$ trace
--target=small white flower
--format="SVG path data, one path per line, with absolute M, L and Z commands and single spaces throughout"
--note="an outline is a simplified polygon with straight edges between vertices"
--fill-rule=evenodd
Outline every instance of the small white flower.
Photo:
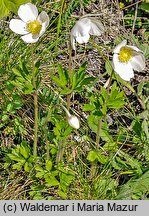
M 140 50 L 135 46 L 130 46 L 126 45 L 127 43 L 126 39 L 125 41 L 124 39 L 119 45 L 118 44 L 114 50 L 113 61 L 113 66 L 114 70 L 122 79 L 126 81 L 130 81 L 130 79 L 134 77 L 134 70 L 139 72 L 143 70 L 145 67 L 145 58 L 142 51 Z
M 18 10 L 18 17 L 19 15 L 20 19 L 11 19 L 10 22 L 9 26 L 12 31 L 18 34 L 22 35 L 24 35 L 20 37 L 27 43 L 33 43 L 37 42 L 40 36 L 42 36 L 46 29 L 49 24 L 49 17 L 45 11 L 42 11 L 38 16 L 38 11 L 36 6 L 30 3 L 28 3 L 20 6 Z
M 73 50 L 76 50 L 75 44 L 76 40 L 79 44 L 87 43 L 89 41 L 90 35 L 94 35 L 99 36 L 104 32 L 104 27 L 102 23 L 100 21 L 90 17 L 91 18 L 85 17 L 87 18 L 82 18 L 78 21 L 76 23 L 74 27 L 72 28 L 71 33 L 71 43 Z

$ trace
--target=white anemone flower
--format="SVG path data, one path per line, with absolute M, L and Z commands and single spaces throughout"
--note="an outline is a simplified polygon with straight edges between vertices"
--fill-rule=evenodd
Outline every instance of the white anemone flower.
M 82 18 L 76 22 L 75 26 L 72 28 L 71 33 L 71 43 L 73 50 L 76 50 L 75 44 L 76 40 L 79 44 L 87 43 L 89 41 L 90 35 L 94 35 L 99 36 L 104 32 L 104 27 L 102 23 L 94 18 L 90 17 L 91 18 L 86 17 L 84 18 Z
M 49 24 L 49 18 L 48 14 L 44 11 L 42 11 L 38 16 L 38 11 L 36 6 L 30 3 L 28 3 L 20 6 L 18 10 L 18 17 L 19 15 L 20 19 L 11 19 L 10 22 L 9 26 L 12 31 L 23 36 L 21 36 L 22 40 L 27 43 L 33 43 L 37 42 L 40 36 L 42 36 L 46 29 Z
M 114 70 L 122 79 L 126 81 L 130 81 L 130 79 L 134 77 L 134 71 L 138 71 L 138 72 L 142 71 L 145 67 L 145 58 L 142 51 L 135 46 L 131 46 L 127 45 L 127 41 L 125 40 L 123 40 L 119 45 L 118 44 L 114 50 L 113 61 L 113 66 Z

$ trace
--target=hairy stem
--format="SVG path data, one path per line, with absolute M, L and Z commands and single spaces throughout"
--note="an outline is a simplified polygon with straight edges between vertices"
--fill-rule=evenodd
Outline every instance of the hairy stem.
M 133 37 L 133 33 L 134 31 L 137 18 L 138 10 L 138 1 L 136 4 L 135 14 L 132 28 L 132 35 Z
M 50 158 L 49 148 L 48 133 L 47 122 L 48 124 L 49 117 L 51 113 L 50 110 L 50 108 L 48 108 L 48 112 L 45 120 L 44 127 L 44 137 L 46 145 L 46 159 L 49 160 Z
M 31 51 L 32 59 L 32 79 L 34 91 L 33 95 L 34 103 L 34 139 L 33 154 L 36 158 L 37 155 L 37 150 L 38 134 L 38 92 L 36 88 L 36 74 L 34 62 L 33 44 L 32 47 Z
M 36 158 L 37 154 L 37 149 L 38 135 L 38 98 L 37 89 L 34 93 L 33 98 L 34 96 L 34 145 L 33 154 Z
M 96 148 L 98 149 L 99 148 L 100 138 L 101 127 L 102 119 L 98 120 L 97 130 L 96 139 Z
M 58 151 L 56 159 L 56 162 L 57 164 L 62 161 L 64 152 L 64 145 L 63 141 L 59 141 L 58 146 Z
M 68 65 L 69 69 L 68 67 L 69 71 L 69 79 L 71 77 L 72 71 L 72 55 L 71 57 L 72 53 L 71 45 L 69 42 L 69 48 L 68 46 L 69 52 L 69 67 Z M 72 93 L 68 93 L 70 94 L 67 94 L 67 108 L 69 112 L 70 109 L 71 101 Z M 68 87 L 69 89 L 71 86 L 71 84 L 69 80 Z
M 48 161 L 50 157 L 49 150 L 49 143 L 47 137 L 47 130 L 45 134 L 46 146 L 46 153 L 47 159 Z

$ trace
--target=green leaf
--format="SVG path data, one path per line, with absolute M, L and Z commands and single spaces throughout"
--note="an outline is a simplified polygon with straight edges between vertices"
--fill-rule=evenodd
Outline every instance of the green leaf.
M 95 108 L 93 105 L 89 104 L 85 104 L 82 108 L 83 111 L 93 111 Z
M 58 186 L 59 185 L 59 181 L 53 176 L 52 176 L 45 178 L 46 182 L 46 186 L 50 187 L 54 186 Z
M 41 193 L 40 191 L 35 192 L 37 191 L 32 191 L 31 190 L 30 195 L 33 196 L 33 200 L 44 200 L 44 198 Z
M 119 156 L 122 162 L 122 159 L 124 163 L 127 168 L 126 172 L 127 171 L 129 166 L 132 170 L 132 174 L 134 172 L 138 174 L 139 175 L 143 174 L 142 173 L 141 164 L 142 163 L 138 162 L 139 161 L 128 154 L 123 152 L 124 151 L 119 150 L 118 152 L 118 156 Z
M 5 114 L 3 115 L 2 116 L 2 121 L 5 121 L 9 119 L 9 116 Z
M 93 162 L 97 159 L 97 155 L 95 151 L 91 151 L 88 153 L 87 160 L 90 160 L 88 161 Z
M 112 62 L 108 60 L 105 62 L 105 68 L 108 74 L 111 75 L 112 71 L 113 71 Z
M 7 112 L 11 112 L 13 109 L 13 104 L 11 103 L 9 103 L 6 108 Z
M 117 143 L 109 141 L 110 142 L 108 142 L 104 145 L 102 149 L 105 151 L 115 151 L 115 153 L 118 147 Z
M 37 172 L 36 175 L 37 178 L 43 178 L 45 174 L 45 171 L 40 171 L 42 172 Z
M 41 172 L 45 170 L 41 167 L 41 166 L 37 165 L 35 168 L 35 170 Z
M 25 142 L 22 142 L 20 148 L 20 154 L 26 159 L 29 157 L 31 152 L 30 149 Z
M 46 168 L 49 172 L 52 168 L 52 161 L 48 160 L 46 160 Z
M 31 168 L 30 164 L 27 162 L 24 164 L 24 169 L 26 172 L 30 172 Z
M 25 160 L 22 156 L 14 154 L 9 153 L 9 154 L 6 155 L 11 159 L 11 160 L 16 161 L 23 163 L 25 162 Z
M 65 86 L 60 79 L 52 74 L 51 73 L 50 77 L 56 84 L 57 86 L 63 88 Z
M 66 86 L 68 81 L 68 73 L 66 69 L 65 71 L 62 67 L 62 65 L 58 64 L 58 69 L 59 79 L 61 82 L 62 86 Z
M 139 201 L 140 198 L 140 200 L 144 199 L 145 194 L 148 194 L 149 188 L 149 171 L 148 171 L 142 175 L 142 176 L 137 179 L 131 178 L 133 179 L 131 179 L 125 184 L 121 187 L 120 188 L 118 195 L 116 197 L 117 200 L 130 200 L 136 197 Z
M 0 18 L 2 18 L 7 15 L 9 14 L 10 10 L 9 11 L 8 7 L 6 7 L 5 3 L 6 5 L 6 1 L 4 0 L 0 0 L 0 7 L 1 5 L 0 10 Z
M 88 160 L 92 162 L 93 162 L 97 159 L 100 163 L 105 164 L 107 162 L 107 158 L 103 155 L 99 152 L 101 151 L 91 151 L 88 153 L 87 160 Z
M 124 98 L 124 94 L 122 90 L 120 93 L 116 84 L 116 82 L 114 82 L 114 86 L 113 84 L 110 94 L 108 98 L 107 105 L 109 108 L 118 109 L 122 107 L 123 107 L 123 106 L 125 103 Z
M 98 176 L 100 177 L 96 178 L 95 183 L 95 190 L 98 194 L 98 196 L 101 196 L 101 192 L 103 196 L 103 194 L 105 194 L 104 197 L 109 197 L 109 195 L 111 192 L 115 192 L 113 193 L 114 195 L 118 186 L 118 181 L 112 178 L 111 177 L 110 175 L 112 174 L 108 173 L 107 174 L 105 179 L 105 176 L 100 175 Z
M 84 72 L 86 70 L 87 62 L 85 62 L 78 68 L 80 69 L 76 72 L 80 75 L 81 75 L 83 71 Z
M 31 94 L 33 91 L 33 85 L 30 83 L 25 83 L 24 86 L 23 90 L 25 94 Z
M 79 85 L 81 86 L 90 84 L 92 82 L 97 78 L 94 77 L 87 77 L 85 78 L 81 81 Z
M 72 93 L 72 90 L 66 87 L 59 93 L 62 95 L 66 95 Z
M 87 120 L 89 126 L 94 133 L 97 133 L 97 128 L 98 122 L 101 118 L 101 116 L 96 116 L 92 114 L 90 115 L 89 116 Z M 103 140 L 109 142 L 113 142 L 112 136 L 110 135 L 108 129 L 107 125 L 104 126 L 102 122 L 102 127 L 100 132 L 100 136 L 102 139 Z
M 17 170 L 20 171 L 22 169 L 23 163 L 20 162 L 15 164 L 12 166 L 12 168 Z
M 50 76 L 51 79 L 55 82 L 57 86 L 63 89 L 64 89 L 68 88 L 66 87 L 69 80 L 68 72 L 65 68 L 64 70 L 60 64 L 58 64 L 58 74 L 59 76 L 58 77 L 51 73 Z
M 147 12 L 149 12 L 149 3 L 146 3 L 144 2 L 140 4 L 139 9 L 141 9 Z
M 94 115 L 99 117 L 100 119 L 103 115 L 101 111 L 94 111 L 93 114 Z
M 4 163 L 3 167 L 5 167 L 3 168 L 7 170 L 9 167 L 10 166 L 10 162 L 5 162 L 7 163 Z
M 93 115 L 92 113 L 91 116 L 90 114 L 87 120 L 89 126 L 93 132 L 97 133 L 98 117 Z
M 67 192 L 69 185 L 74 181 L 75 177 L 73 173 L 74 172 L 64 170 L 64 171 L 60 173 L 60 186 L 61 190 L 65 191 L 66 192 Z
M 75 71 L 73 71 L 70 78 L 72 86 L 72 90 L 78 90 L 84 85 L 83 81 L 85 80 L 86 73 L 85 75 L 86 66 L 86 62 L 84 63 L 80 66 L 80 67 L 77 72 Z
M 139 48 L 142 50 L 144 54 L 146 59 L 148 59 L 149 57 L 149 45 L 146 43 L 147 44 L 143 43 L 145 44 L 140 44 Z M 149 38 L 149 35 L 146 36 Z M 148 31 L 145 33 L 149 33 Z
M 101 164 L 105 164 L 106 163 L 108 158 L 99 152 L 97 154 L 97 159 Z
M 108 127 L 106 124 L 102 123 L 102 126 L 100 135 L 101 139 L 105 141 L 111 143 L 109 142 L 113 143 L 114 141 L 113 142 L 113 137 L 111 136 L 109 132 Z
M 141 82 L 137 85 L 139 86 L 137 88 L 138 96 L 141 96 L 142 94 L 143 88 L 145 84 L 145 82 Z
M 141 124 L 138 120 L 134 120 L 132 123 L 132 127 L 136 134 L 141 138 L 142 128 Z
M 1 5 L 0 10 L 0 18 L 1 18 L 8 15 L 10 11 L 17 13 L 17 11 L 20 5 L 24 4 L 30 1 L 28 0 L 0 0 L 0 7 Z
M 66 198 L 67 200 L 67 193 L 63 191 L 59 190 L 58 193 L 58 194 L 61 198 L 65 200 Z
M 149 143 L 149 130 L 148 123 L 145 118 L 142 123 L 142 128 L 144 132 L 146 135 L 148 141 Z
M 135 91 L 133 87 L 131 86 L 130 82 L 123 80 L 119 75 L 115 73 L 116 80 L 128 88 L 131 92 L 135 93 Z
M 69 127 L 67 128 L 66 129 L 63 134 L 63 137 L 67 138 L 68 136 L 68 134 L 69 136 L 72 131 L 72 129 L 73 128 Z

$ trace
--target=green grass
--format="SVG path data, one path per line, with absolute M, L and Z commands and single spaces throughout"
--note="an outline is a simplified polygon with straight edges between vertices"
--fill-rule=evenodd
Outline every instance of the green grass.
M 132 35 L 133 24 L 132 19 L 135 13 L 136 5 L 131 5 L 130 1 L 124 1 L 124 6 L 121 10 L 118 4 L 103 0 L 103 4 L 90 0 L 84 0 L 82 6 L 78 0 L 62 1 L 39 1 L 35 2 L 40 11 L 45 10 L 50 18 L 50 23 L 46 32 L 34 46 L 35 71 L 37 76 L 38 108 L 38 115 L 39 123 L 38 130 L 37 157 L 33 157 L 34 133 L 34 101 L 33 97 L 34 91 L 32 84 L 32 71 L 31 46 L 25 43 L 8 28 L 9 20 L 15 16 L 12 12 L 1 20 L 0 39 L 0 47 L 1 51 L 0 58 L 0 133 L 0 199 L 79 199 L 102 199 L 149 199 L 149 107 L 148 103 L 149 95 L 149 79 L 148 56 L 149 58 L 147 18 L 148 12 L 139 4 L 137 9 L 138 15 L 141 19 L 136 17 L 136 24 Z M 113 72 L 111 64 L 113 48 L 124 39 L 127 39 L 129 44 L 134 44 L 143 51 L 146 59 L 146 67 L 144 71 L 135 75 L 131 82 L 127 83 L 122 80 Z M 82 14 L 83 9 L 85 14 L 94 11 L 94 14 L 101 14 L 99 18 L 105 26 L 105 33 L 99 37 L 93 37 L 86 46 L 77 44 L 77 51 L 75 55 L 69 51 L 70 32 L 75 23 Z M 67 118 L 62 106 L 68 107 L 71 114 L 76 115 L 80 120 L 81 126 L 77 131 L 68 125 Z M 110 88 L 105 89 L 104 85 L 111 76 Z M 124 11 L 124 16 L 120 16 L 120 10 Z

